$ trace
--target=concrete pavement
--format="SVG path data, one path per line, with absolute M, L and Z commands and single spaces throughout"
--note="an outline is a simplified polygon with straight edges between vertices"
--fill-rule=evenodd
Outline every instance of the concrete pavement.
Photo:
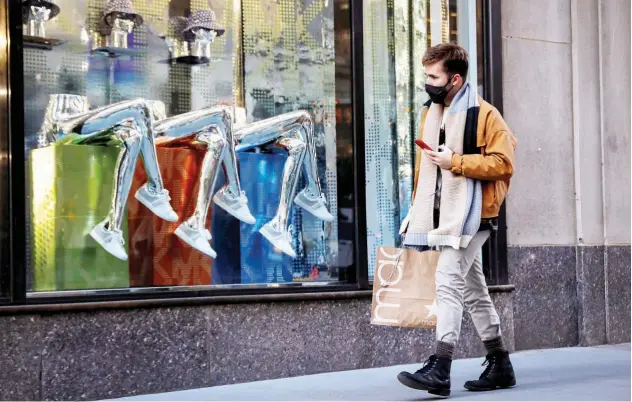
M 557 401 L 606 400 L 631 401 L 631 361 L 630 344 L 584 348 L 575 348 L 540 350 L 522 352 L 511 355 L 518 383 L 516 388 L 485 393 L 471 393 L 463 389 L 462 385 L 466 380 L 478 378 L 483 369 L 481 365 L 483 359 L 458 360 L 453 363 L 452 376 L 452 394 L 450 399 L 476 400 L 553 400 Z M 399 384 L 395 376 L 402 370 L 415 371 L 420 365 L 406 365 L 390 367 L 340 372 L 207 388 L 125 398 L 122 400 L 139 401 L 210 401 L 214 400 L 235 401 L 252 400 L 265 401 L 269 400 L 288 401 L 311 400 L 360 400 L 411 401 L 440 399 L 421 391 L 409 389 Z

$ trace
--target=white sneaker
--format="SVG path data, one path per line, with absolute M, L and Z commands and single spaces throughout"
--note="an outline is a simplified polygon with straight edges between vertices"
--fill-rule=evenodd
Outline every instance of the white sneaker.
M 231 194 L 226 189 L 222 189 L 216 193 L 213 198 L 214 203 L 239 220 L 248 224 L 254 224 L 256 220 L 249 210 L 248 205 L 248 201 L 243 190 L 239 196 L 235 196 Z
M 206 229 L 203 230 L 195 229 L 185 222 L 178 226 L 178 227 L 175 231 L 175 235 L 179 237 L 183 241 L 200 252 L 212 258 L 216 258 L 217 254 L 212 248 L 209 243 L 212 238 L 210 232 Z
M 128 261 L 128 256 L 124 247 L 125 243 L 121 231 L 117 229 L 111 230 L 105 228 L 106 221 L 103 221 L 95 226 L 90 233 L 90 236 L 108 252 L 117 258 L 124 261 Z
M 170 222 L 178 222 L 178 216 L 171 206 L 169 202 L 170 201 L 169 192 L 165 189 L 159 192 L 153 192 L 148 189 L 148 184 L 146 183 L 135 193 L 135 198 L 153 212 L 154 214 L 163 219 Z
M 277 229 L 271 222 L 263 226 L 259 231 L 270 243 L 278 249 L 292 258 L 296 258 L 296 254 L 292 246 L 292 239 L 290 230 L 285 231 Z
M 320 196 L 313 197 L 308 194 L 307 189 L 303 189 L 295 198 L 294 201 L 297 205 L 310 213 L 320 219 L 327 222 L 332 222 L 334 218 L 327 209 L 326 205 L 327 203 L 324 194 L 321 193 Z

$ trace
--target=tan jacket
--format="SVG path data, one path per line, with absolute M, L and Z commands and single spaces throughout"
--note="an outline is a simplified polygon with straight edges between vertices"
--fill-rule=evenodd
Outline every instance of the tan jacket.
M 479 97 L 480 108 L 478 117 L 477 140 L 477 146 L 481 148 L 481 154 L 458 155 L 453 154 L 451 172 L 482 181 L 482 218 L 487 219 L 497 217 L 501 206 L 506 196 L 514 170 L 514 153 L 517 142 L 498 110 L 490 104 Z M 414 187 L 413 200 L 417 186 L 420 164 L 420 149 L 417 150 L 414 178 Z M 426 108 L 422 114 L 419 131 L 420 139 L 423 132 L 422 128 L 425 121 L 428 109 Z

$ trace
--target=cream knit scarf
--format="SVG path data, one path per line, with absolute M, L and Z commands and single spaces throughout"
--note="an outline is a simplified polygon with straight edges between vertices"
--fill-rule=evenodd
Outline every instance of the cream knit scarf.
M 404 243 L 409 246 L 449 246 L 456 249 L 466 247 L 477 232 L 480 225 L 482 205 L 482 190 L 480 181 L 453 174 L 450 170 L 441 170 L 441 200 L 439 212 L 439 228 L 434 228 L 433 212 L 435 199 L 435 189 L 437 181 L 437 167 L 422 153 L 416 192 L 410 214 L 410 220 Z M 476 132 L 479 107 L 478 96 L 469 84 L 465 84 L 454 98 L 445 117 L 445 145 L 458 155 L 481 152 L 476 146 Z M 439 138 L 444 106 L 440 104 L 425 104 L 429 108 L 421 133 L 424 141 L 435 150 L 439 147 Z

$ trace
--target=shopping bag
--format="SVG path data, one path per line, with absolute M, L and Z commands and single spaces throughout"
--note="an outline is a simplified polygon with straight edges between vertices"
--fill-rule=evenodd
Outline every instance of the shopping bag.
M 371 313 L 371 323 L 375 325 L 383 325 L 403 327 L 434 328 L 436 324 L 436 299 L 435 274 L 440 252 L 433 250 L 421 252 L 410 249 L 399 249 L 391 247 L 378 247 L 377 251 L 373 290 L 373 299 Z

